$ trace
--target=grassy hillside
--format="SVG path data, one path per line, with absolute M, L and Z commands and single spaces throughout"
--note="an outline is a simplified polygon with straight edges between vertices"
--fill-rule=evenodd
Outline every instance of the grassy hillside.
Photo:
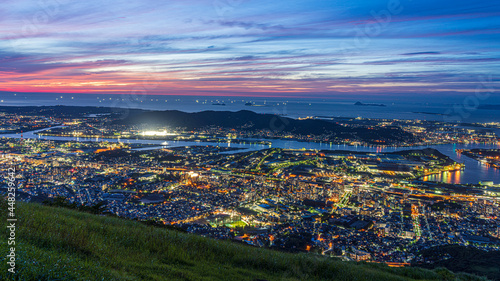
M 475 277 L 463 274 L 454 274 L 444 269 L 434 271 L 415 268 L 390 268 L 384 265 L 348 263 L 326 258 L 299 254 L 290 254 L 256 248 L 225 241 L 219 241 L 117 218 L 98 216 L 67 209 L 49 207 L 36 204 L 18 204 L 16 212 L 18 219 L 18 226 L 16 235 L 17 261 L 15 275 L 8 273 L 5 258 L 7 254 L 7 231 L 3 231 L 0 248 L 1 260 L 0 280 L 239 280 L 416 280 L 482 280 Z M 2 205 L 2 210 L 6 210 L 5 202 L 1 199 Z M 2 211 L 3 221 L 6 213 Z

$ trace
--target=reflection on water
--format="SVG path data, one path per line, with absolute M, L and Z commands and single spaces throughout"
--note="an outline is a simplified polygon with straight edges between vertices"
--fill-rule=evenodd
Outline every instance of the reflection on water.
M 463 171 L 459 170 L 455 171 L 447 171 L 439 174 L 435 174 L 423 177 L 424 182 L 425 181 L 433 181 L 442 182 L 452 184 L 464 183 L 462 177 Z
M 444 172 L 439 174 L 435 174 L 423 177 L 423 181 L 435 181 L 449 183 L 472 183 L 476 184 L 480 181 L 492 181 L 495 183 L 500 183 L 500 170 L 493 167 L 485 163 L 480 162 L 461 154 L 454 152 L 454 155 L 450 155 L 442 151 L 440 151 L 446 154 L 452 158 L 456 161 L 465 164 L 465 170 L 459 171 Z M 491 146 L 482 148 L 499 148 L 498 146 L 492 145 Z

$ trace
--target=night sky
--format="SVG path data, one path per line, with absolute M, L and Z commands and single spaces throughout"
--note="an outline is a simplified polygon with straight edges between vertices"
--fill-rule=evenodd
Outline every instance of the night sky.
M 132 1 L 6 0 L 0 7 L 0 92 L 96 93 L 125 93 L 133 91 L 150 94 L 293 97 L 404 96 L 426 100 L 433 96 L 466 95 L 498 88 L 500 68 L 500 1 L 427 1 L 391 0 L 387 1 L 277 0 L 210 0 Z

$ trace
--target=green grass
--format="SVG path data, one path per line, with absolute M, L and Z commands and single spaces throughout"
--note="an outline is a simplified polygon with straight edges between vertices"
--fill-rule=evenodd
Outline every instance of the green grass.
M 248 225 L 246 224 L 248 223 L 246 223 L 242 221 L 238 221 L 228 224 L 227 225 L 228 227 L 233 228 L 242 228 Z
M 334 259 L 304 254 L 291 254 L 252 247 L 231 242 L 208 239 L 203 237 L 146 225 L 141 223 L 112 217 L 99 216 L 68 209 L 44 206 L 36 204 L 18 203 L 16 214 L 18 218 L 16 234 L 16 274 L 7 273 L 8 266 L 6 262 L 7 248 L 7 230 L 3 231 L 0 247 L 1 260 L 0 280 L 194 280 L 303 280 L 446 280 L 482 280 L 474 276 L 463 274 L 455 274 L 445 269 L 428 270 L 417 268 L 392 268 L 379 264 L 342 262 Z M 6 210 L 5 201 L 1 200 L 2 210 Z M 5 222 L 5 211 L 1 217 Z

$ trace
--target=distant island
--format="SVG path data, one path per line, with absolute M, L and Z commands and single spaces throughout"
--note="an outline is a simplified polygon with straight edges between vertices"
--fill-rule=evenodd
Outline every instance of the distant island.
M 212 105 L 220 106 L 224 106 L 227 104 L 223 103 L 214 103 Z
M 386 105 L 384 104 L 367 103 L 363 103 L 359 101 L 357 102 L 353 105 L 360 106 L 373 106 L 382 107 L 386 107 Z

